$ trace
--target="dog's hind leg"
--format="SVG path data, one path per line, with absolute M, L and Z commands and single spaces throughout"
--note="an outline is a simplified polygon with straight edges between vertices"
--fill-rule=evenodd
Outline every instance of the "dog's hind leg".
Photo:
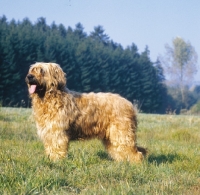
M 103 141 L 104 144 L 108 152 L 108 153 L 113 160 L 120 161 L 122 161 L 137 162 L 135 163 L 140 162 L 144 159 L 144 157 L 142 153 L 143 152 L 139 152 L 136 147 L 133 147 L 125 145 L 119 145 L 121 144 L 116 145 L 109 142 L 111 141 L 105 140 L 107 141 Z
M 144 157 L 141 151 L 138 151 L 138 149 L 135 142 L 136 138 L 135 137 L 135 133 L 130 129 L 129 131 L 128 128 L 124 129 L 123 130 L 121 125 L 121 130 L 119 130 L 119 124 L 117 129 L 116 126 L 114 126 L 110 129 L 110 133 L 108 138 L 104 140 L 103 141 L 104 145 L 108 152 L 111 157 L 112 158 L 117 161 L 123 161 L 136 162 L 140 162 L 142 161 Z M 123 127 L 125 127 L 125 124 L 123 124 Z

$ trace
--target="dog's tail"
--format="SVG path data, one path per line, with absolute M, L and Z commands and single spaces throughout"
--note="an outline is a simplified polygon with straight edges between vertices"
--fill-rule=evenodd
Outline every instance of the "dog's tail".
M 145 157 L 147 155 L 148 151 L 146 148 L 140 147 L 137 146 L 138 151 L 141 152 Z

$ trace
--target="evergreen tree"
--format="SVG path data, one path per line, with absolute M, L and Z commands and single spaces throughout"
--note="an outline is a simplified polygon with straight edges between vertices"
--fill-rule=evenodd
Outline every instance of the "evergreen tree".
M 102 43 L 107 44 L 109 40 L 109 36 L 108 35 L 104 33 L 104 31 L 103 27 L 99 25 L 100 26 L 94 27 L 94 31 L 92 32 L 91 33 L 90 37 L 95 40 Z

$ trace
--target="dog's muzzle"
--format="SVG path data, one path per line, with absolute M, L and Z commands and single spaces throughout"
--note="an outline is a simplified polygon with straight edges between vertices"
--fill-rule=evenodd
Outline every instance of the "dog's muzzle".
M 26 77 L 25 81 L 27 82 L 25 83 L 32 84 L 37 84 L 35 83 L 35 79 L 34 75 L 30 74 L 29 73 Z
M 32 94 L 36 92 L 37 82 L 34 75 L 30 74 L 29 73 L 26 77 L 25 82 L 26 80 L 26 82 L 29 86 L 29 93 Z

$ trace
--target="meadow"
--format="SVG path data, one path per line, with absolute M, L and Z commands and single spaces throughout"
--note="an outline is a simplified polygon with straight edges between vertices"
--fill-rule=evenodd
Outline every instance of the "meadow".
M 11 194 L 27 194 L 48 194 L 52 195 L 73 194 L 101 195 L 105 194 L 114 195 L 130 195 L 134 194 L 139 195 L 148 194 L 157 195 L 155 194 L 164 195 L 166 194 L 175 195 L 181 194 L 186 195 L 200 195 L 200 116 L 195 116 L 189 115 L 185 116 L 173 115 L 156 115 L 138 114 L 138 121 L 139 121 L 137 134 L 138 140 L 138 145 L 144 146 L 148 148 L 148 155 L 142 164 L 131 164 L 127 162 L 116 162 L 111 160 L 105 151 L 103 146 L 99 140 L 81 141 L 71 142 L 69 149 L 68 158 L 62 160 L 54 163 L 45 158 L 43 145 L 37 136 L 35 124 L 31 116 L 31 109 L 19 108 L 6 108 L 0 107 L 0 194 L 4 195 Z

